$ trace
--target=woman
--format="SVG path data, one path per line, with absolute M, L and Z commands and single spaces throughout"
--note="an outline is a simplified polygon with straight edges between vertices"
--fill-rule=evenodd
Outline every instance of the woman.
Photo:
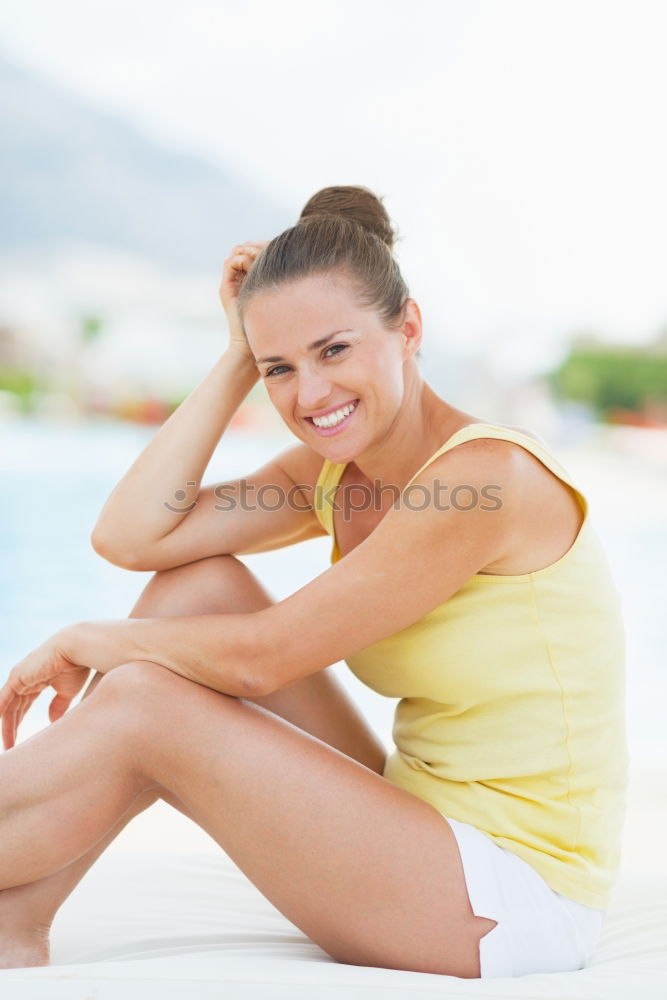
M 220 295 L 229 321 L 230 343 L 211 371 L 162 427 L 112 492 L 92 533 L 95 550 L 119 567 L 156 571 L 127 620 L 76 623 L 59 631 L 14 667 L 0 695 L 5 748 L 0 767 L 0 941 L 4 966 L 48 963 L 48 931 L 57 907 L 130 818 L 161 797 L 206 830 L 273 904 L 336 961 L 473 978 L 582 968 L 597 939 L 618 869 L 627 764 L 623 703 L 623 636 L 617 591 L 587 515 L 588 503 L 547 448 L 527 431 L 486 423 L 439 398 L 416 366 L 423 321 L 392 256 L 393 232 L 383 204 L 365 187 L 333 187 L 310 198 L 296 225 L 268 243 L 240 244 L 225 263 Z M 210 456 L 237 409 L 260 377 L 283 421 L 300 441 L 242 481 L 200 487 Z M 286 546 L 327 532 L 333 536 L 332 567 L 282 602 L 274 602 L 237 556 Z M 390 756 L 326 668 L 344 659 L 361 681 L 399 700 Z M 35 697 L 48 685 L 55 690 L 48 727 L 16 748 L 16 729 Z M 92 670 L 99 671 L 80 703 L 65 712 Z

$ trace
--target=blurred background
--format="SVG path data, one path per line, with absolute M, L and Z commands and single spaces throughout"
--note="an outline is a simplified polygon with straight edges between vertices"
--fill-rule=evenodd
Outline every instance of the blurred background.
M 667 140 L 664 125 L 666 7 L 662 2 L 598 0 L 356 0 L 161 1 L 9 0 L 0 27 L 0 683 L 17 661 L 61 626 L 77 620 L 125 617 L 150 576 L 107 565 L 90 547 L 90 532 L 106 497 L 163 421 L 206 374 L 226 345 L 225 319 L 217 294 L 223 262 L 236 242 L 269 239 L 294 223 L 308 197 L 327 184 L 364 184 L 381 196 L 399 231 L 398 260 L 425 322 L 422 374 L 440 395 L 484 420 L 526 426 L 543 436 L 589 499 L 591 519 L 603 540 L 624 605 L 628 654 L 628 730 L 632 759 L 630 832 L 642 849 L 627 851 L 626 865 L 665 868 L 661 846 L 667 833 L 667 791 L 665 569 L 667 562 L 667 198 Z M 204 477 L 205 484 L 251 472 L 294 439 L 272 409 L 259 382 L 235 416 Z M 331 542 L 323 538 L 244 560 L 280 600 L 327 568 Z M 334 668 L 390 747 L 393 703 L 362 687 L 341 663 Z M 45 694 L 22 725 L 21 739 L 47 723 Z

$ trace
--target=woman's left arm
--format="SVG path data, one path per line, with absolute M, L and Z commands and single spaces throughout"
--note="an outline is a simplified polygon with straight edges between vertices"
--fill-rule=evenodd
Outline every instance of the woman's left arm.
M 251 640 L 254 630 L 251 613 L 164 618 L 124 619 L 80 622 L 60 629 L 13 667 L 4 686 L 0 690 L 0 712 L 4 748 L 9 749 L 15 744 L 18 727 L 33 702 L 43 690 L 50 686 L 56 692 L 49 706 L 49 718 L 52 723 L 62 716 L 83 686 L 91 670 L 104 674 L 124 663 L 137 660 L 151 660 L 199 683 L 238 697 L 253 696 L 254 687 L 250 680 L 251 653 L 258 648 Z
M 27 709 L 21 712 L 21 699 L 33 699 L 49 684 L 59 692 L 52 703 L 49 717 L 60 717 L 71 703 L 73 682 L 81 686 L 90 667 L 104 674 L 124 662 L 150 660 L 206 687 L 241 698 L 266 695 L 345 658 L 413 624 L 449 598 L 482 567 L 505 555 L 516 528 L 518 487 L 511 457 L 503 442 L 476 439 L 438 457 L 413 482 L 416 507 L 407 502 L 390 509 L 370 535 L 342 559 L 288 598 L 258 612 L 84 622 L 66 627 L 14 667 L 0 695 L 0 716 L 8 712 L 15 728 Z M 477 503 L 472 509 L 443 504 L 443 484 L 461 483 L 484 499 L 484 486 L 500 490 L 500 504 Z

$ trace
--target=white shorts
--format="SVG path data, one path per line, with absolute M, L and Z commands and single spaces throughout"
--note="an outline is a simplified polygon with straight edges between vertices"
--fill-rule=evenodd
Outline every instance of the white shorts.
M 520 976 L 535 973 L 574 971 L 584 968 L 600 937 L 607 910 L 592 908 L 572 900 L 553 890 L 529 864 L 512 852 L 499 846 L 489 837 L 474 826 L 442 815 L 452 827 L 458 845 L 471 904 L 474 914 L 496 920 L 498 924 L 480 940 L 480 978 Z

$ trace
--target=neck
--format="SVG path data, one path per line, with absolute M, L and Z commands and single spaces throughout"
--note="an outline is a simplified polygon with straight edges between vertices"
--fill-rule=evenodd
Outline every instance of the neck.
M 405 395 L 398 413 L 387 434 L 382 441 L 356 458 L 353 463 L 370 486 L 392 486 L 402 490 L 420 468 L 445 440 L 461 426 L 477 419 L 449 405 L 436 394 L 417 372 L 416 377 L 407 380 Z M 382 497 L 382 508 L 391 506 L 394 498 L 390 489 Z

